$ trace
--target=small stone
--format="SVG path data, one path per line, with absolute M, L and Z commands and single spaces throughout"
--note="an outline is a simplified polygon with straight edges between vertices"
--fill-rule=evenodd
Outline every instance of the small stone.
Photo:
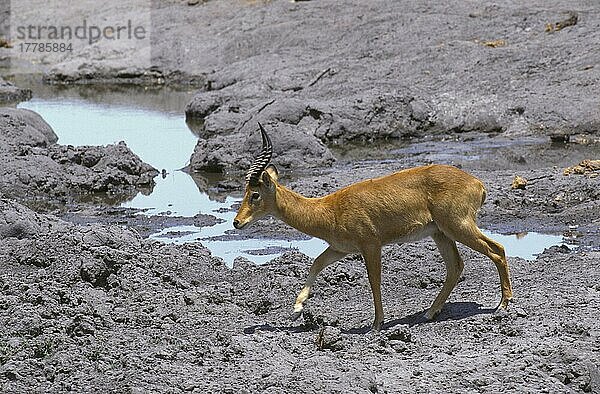
M 514 308 L 513 310 L 516 315 L 516 316 L 521 317 L 527 317 L 528 315 L 528 314 L 524 309 L 520 308 Z
M 527 179 L 517 175 L 513 180 L 511 186 L 512 189 L 520 189 L 524 190 L 528 182 Z
M 397 341 L 401 341 L 406 343 L 411 342 L 411 333 L 408 325 L 401 325 L 390 332 L 386 334 L 387 338 L 391 340 Z
M 343 343 L 341 335 L 341 330 L 337 327 L 325 326 L 319 330 L 318 335 L 317 333 L 316 343 L 319 350 L 329 349 L 333 351 L 337 351 L 343 349 Z

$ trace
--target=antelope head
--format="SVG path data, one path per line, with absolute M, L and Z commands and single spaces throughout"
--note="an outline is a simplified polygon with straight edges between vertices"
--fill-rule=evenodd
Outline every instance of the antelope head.
M 244 197 L 242 203 L 234 220 L 233 224 L 236 229 L 241 229 L 261 218 L 270 214 L 274 213 L 276 207 L 275 200 L 278 172 L 275 166 L 269 163 L 271 159 L 273 150 L 271 140 L 260 123 L 258 123 L 261 133 L 263 146 L 261 151 L 254 161 L 246 175 L 246 187 Z

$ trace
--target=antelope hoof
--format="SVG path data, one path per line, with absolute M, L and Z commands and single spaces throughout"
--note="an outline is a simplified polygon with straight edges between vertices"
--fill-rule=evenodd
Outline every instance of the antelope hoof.
M 498 306 L 497 310 L 498 309 L 502 309 L 504 310 L 508 309 L 509 302 L 513 299 L 511 298 L 503 298 Z
M 441 310 L 435 310 L 430 308 L 424 315 L 424 317 L 427 321 L 431 321 L 435 319 L 439 314 Z
M 380 322 L 374 321 L 371 329 L 373 332 L 377 332 L 377 333 L 381 331 L 381 329 L 383 322 Z
M 297 320 L 302 314 L 303 312 L 303 305 L 299 304 L 297 304 L 294 306 L 294 310 L 290 318 L 293 321 Z

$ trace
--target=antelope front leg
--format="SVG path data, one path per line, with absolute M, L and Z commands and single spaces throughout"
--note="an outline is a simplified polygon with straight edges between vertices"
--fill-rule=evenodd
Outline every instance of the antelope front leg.
M 340 252 L 328 247 L 323 253 L 316 258 L 310 268 L 308 276 L 304 286 L 297 298 L 294 307 L 294 313 L 292 317 L 293 320 L 297 319 L 302 313 L 304 303 L 308 298 L 311 289 L 319 273 L 326 267 L 334 262 L 339 260 L 346 256 L 346 253 Z

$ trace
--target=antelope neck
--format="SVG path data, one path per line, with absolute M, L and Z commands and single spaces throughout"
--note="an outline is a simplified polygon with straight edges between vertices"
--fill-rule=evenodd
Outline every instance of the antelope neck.
M 307 198 L 282 186 L 277 184 L 276 189 L 276 216 L 289 225 L 306 234 L 320 238 L 326 238 L 330 233 L 334 225 L 333 214 L 330 207 L 326 206 L 323 202 L 323 198 Z

